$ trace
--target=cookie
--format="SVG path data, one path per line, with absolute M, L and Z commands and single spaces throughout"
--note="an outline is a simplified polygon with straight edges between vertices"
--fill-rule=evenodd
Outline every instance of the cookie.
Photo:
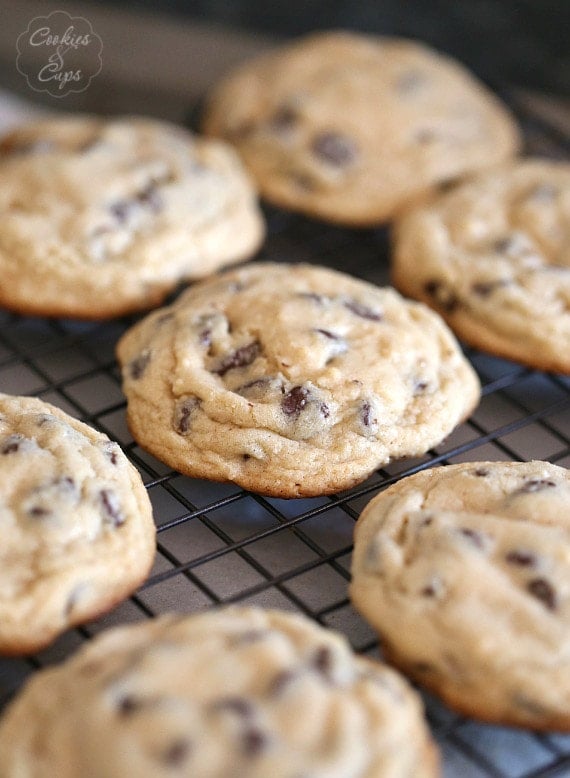
M 329 32 L 313 35 L 245 64 L 214 89 L 205 108 L 203 126 L 206 133 L 226 139 L 235 145 L 265 198 L 280 206 L 346 225 L 377 225 L 390 219 L 408 203 L 422 197 L 440 183 L 507 160 L 519 149 L 519 134 L 513 119 L 501 102 L 458 63 L 414 41 L 344 32 Z
M 171 306 L 152 313 L 125 334 L 118 345 L 129 426 L 135 439 L 156 457 L 178 471 L 196 477 L 233 482 L 258 493 L 284 497 L 318 495 L 346 489 L 365 479 L 373 470 L 395 458 L 420 455 L 439 442 L 472 411 L 479 398 L 479 382 L 441 318 L 424 306 L 406 301 L 391 289 L 382 289 L 334 270 L 308 265 L 254 263 L 193 285 Z
M 39 672 L 10 707 L 0 725 L 0 774 L 33 778 L 76 778 L 89 775 L 107 778 L 177 776 L 197 778 L 297 778 L 302 775 L 359 778 L 431 778 L 439 774 L 437 754 L 422 717 L 420 697 L 391 668 L 354 655 L 344 638 L 300 616 L 251 608 L 228 608 L 188 617 L 165 616 L 137 625 L 118 628 L 103 633 L 60 667 Z
M 132 118 L 107 119 L 85 116 L 63 116 L 36 122 L 7 134 L 0 142 L 0 305 L 25 314 L 100 319 L 158 305 L 180 282 L 208 275 L 219 267 L 251 256 L 260 244 L 264 229 L 252 186 L 232 148 L 224 144 L 196 137 L 179 127 L 150 119 Z
M 459 712 L 492 722 L 539 729 L 570 730 L 570 564 L 570 476 L 567 470 L 543 461 L 527 462 L 474 462 L 422 471 L 403 480 L 376 496 L 366 507 L 356 525 L 351 596 L 355 606 L 380 633 L 387 657 L 419 683 L 434 691 Z
M 460 338 L 483 350 L 539 369 L 570 373 L 570 252 L 567 245 L 570 228 L 570 164 L 533 159 L 483 174 L 455 188 L 404 216 L 394 230 L 393 282 L 404 293 L 430 304 L 444 317 Z
M 117 445 L 105 436 L 39 399 L 0 394 L 0 654 L 15 655 L 34 652 L 47 645 L 67 628 L 85 622 L 108 610 L 131 593 L 146 576 L 152 564 L 155 551 L 155 530 L 150 502 L 140 476 Z

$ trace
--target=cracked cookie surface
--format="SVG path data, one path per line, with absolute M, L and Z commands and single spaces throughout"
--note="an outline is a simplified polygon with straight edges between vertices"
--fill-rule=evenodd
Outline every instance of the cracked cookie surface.
M 424 306 L 403 300 L 397 293 L 319 266 L 256 263 L 195 284 L 171 306 L 152 313 L 123 336 L 117 348 L 128 403 L 127 414 L 132 434 L 143 447 L 175 469 L 189 475 L 237 483 L 256 492 L 285 497 L 316 495 L 347 488 L 365 479 L 376 468 L 394 458 L 419 455 L 438 443 L 472 411 L 479 398 L 479 382 L 450 332 L 438 316 Z
M 0 654 L 20 654 L 33 652 L 48 644 L 65 629 L 96 617 L 130 594 L 146 576 L 153 562 L 155 550 L 155 530 L 150 502 L 140 476 L 117 445 L 105 436 L 39 399 L 0 394 Z
M 205 276 L 220 267 L 253 255 L 265 232 L 251 183 L 231 146 L 194 136 L 180 127 L 160 121 L 138 118 L 105 119 L 88 116 L 66 116 L 39 121 L 13 131 L 0 140 L 0 304 L 21 313 L 94 319 L 110 317 L 158 305 L 181 281 Z
M 25 775 L 29 778 L 77 778 L 88 775 L 109 778 L 179 776 L 198 778 L 310 778 L 434 778 L 439 774 L 437 754 L 423 719 L 420 698 L 390 667 L 354 655 L 344 638 L 300 616 L 258 609 L 233 608 L 187 617 L 164 616 L 138 625 L 117 628 L 99 636 L 60 667 L 37 673 L 10 708 L 0 726 L 0 776 Z
M 386 222 L 411 201 L 424 196 L 438 184 L 506 160 L 515 154 L 519 144 L 516 124 L 500 101 L 455 61 L 413 41 L 341 32 L 329 32 L 310 36 L 242 66 L 215 87 L 206 108 L 203 125 L 206 132 L 235 144 L 264 197 L 278 205 L 348 225 L 368 225 Z
M 418 682 L 430 688 L 460 712 L 489 721 L 538 729 L 570 730 L 570 629 L 570 475 L 566 469 L 541 461 L 527 462 L 477 462 L 430 469 L 408 477 L 381 493 L 366 506 L 356 526 L 351 597 L 358 610 L 381 635 L 386 656 Z
M 570 164 L 534 159 L 483 174 L 443 194 L 430 203 L 411 211 L 395 226 L 392 279 L 400 290 L 430 305 L 439 312 L 462 339 L 483 350 L 541 369 L 570 373 Z

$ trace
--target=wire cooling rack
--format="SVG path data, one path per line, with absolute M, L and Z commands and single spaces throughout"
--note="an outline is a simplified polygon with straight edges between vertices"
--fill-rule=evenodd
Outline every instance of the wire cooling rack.
M 468 349 L 466 353 L 483 382 L 482 402 L 468 422 L 456 429 L 446 441 L 420 459 L 400 461 L 376 472 L 369 480 L 349 492 L 326 497 L 286 501 L 257 496 L 232 485 L 222 485 L 181 477 L 145 452 L 133 440 L 125 424 L 125 407 L 114 350 L 117 339 L 135 319 L 98 324 L 24 318 L 0 312 L 0 391 L 39 396 L 108 434 L 120 443 L 142 475 L 152 500 L 158 531 L 158 552 L 151 576 L 135 595 L 101 620 L 68 632 L 46 651 L 25 659 L 0 659 L 0 708 L 18 689 L 26 678 L 39 668 L 65 658 L 98 631 L 112 625 L 144 619 L 171 610 L 190 612 L 230 603 L 255 604 L 301 612 L 320 623 L 345 633 L 356 650 L 376 656 L 379 647 L 372 631 L 353 610 L 347 597 L 353 528 L 362 507 L 383 487 L 426 466 L 472 460 L 515 460 L 544 459 L 570 468 L 570 378 L 530 370 Z M 429 694 L 424 695 L 428 719 L 442 752 L 445 778 L 551 778 L 570 775 L 570 736 L 538 734 L 481 724 L 455 715 Z M 360 231 L 337 228 L 275 210 L 267 210 L 269 237 L 260 259 L 278 261 L 305 261 L 331 266 L 379 284 L 388 283 L 387 234 L 383 231 Z M 526 133 L 528 152 L 559 156 L 568 154 L 568 138 L 515 104 Z

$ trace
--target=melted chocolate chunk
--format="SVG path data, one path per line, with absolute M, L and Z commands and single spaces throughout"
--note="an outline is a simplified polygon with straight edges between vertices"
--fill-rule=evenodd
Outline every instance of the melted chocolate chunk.
M 556 592 L 550 583 L 545 578 L 536 578 L 527 583 L 527 591 L 542 602 L 548 610 L 556 611 L 557 601 Z
M 129 363 L 129 375 L 134 380 L 140 379 L 145 371 L 151 359 L 151 353 L 149 350 L 145 350 L 137 357 Z
M 125 518 L 121 510 L 120 504 L 116 494 L 113 491 L 106 489 L 100 491 L 100 497 L 104 511 L 108 520 L 116 527 L 120 526 L 125 522 Z
M 535 566 L 537 561 L 536 557 L 532 552 L 521 549 L 513 549 L 505 554 L 505 560 L 510 563 L 520 566 L 529 567 Z
M 491 474 L 490 473 L 490 469 L 481 467 L 481 468 L 474 469 L 473 474 L 478 477 L 486 477 Z
M 176 432 L 181 435 L 186 435 L 190 431 L 191 423 L 191 417 L 200 405 L 200 401 L 197 397 L 191 396 L 182 399 L 177 402 L 174 409 L 173 420 L 173 425 Z
M 223 359 L 221 365 L 214 372 L 220 376 L 224 376 L 231 369 L 248 366 L 254 362 L 261 352 L 261 345 L 258 340 L 239 348 L 234 352 Z
M 314 137 L 311 146 L 311 151 L 320 159 L 329 164 L 339 168 L 347 167 L 354 162 L 357 156 L 357 146 L 354 140 L 347 136 L 331 131 L 323 132 Z
M 357 316 L 361 318 L 373 321 L 382 321 L 382 315 L 377 311 L 353 299 L 350 299 L 343 302 L 344 307 Z
M 516 490 L 515 494 L 533 493 L 545 490 L 551 488 L 556 487 L 556 483 L 554 481 L 547 479 L 532 479 L 525 483 L 523 486 Z
M 284 396 L 281 403 L 281 407 L 286 416 L 291 416 L 297 415 L 305 408 L 310 397 L 310 392 L 306 387 L 300 386 L 296 386 Z
M 449 313 L 455 311 L 459 305 L 459 301 L 455 294 L 446 287 L 444 283 L 434 279 L 429 281 L 424 284 L 424 290 L 433 300 L 436 305 Z

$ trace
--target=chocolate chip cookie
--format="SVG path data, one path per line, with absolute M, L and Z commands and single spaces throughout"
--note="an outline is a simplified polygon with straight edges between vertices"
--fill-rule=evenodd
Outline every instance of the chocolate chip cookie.
M 394 671 L 379 663 L 355 656 L 343 638 L 300 616 L 252 608 L 220 610 L 189 617 L 164 616 L 141 624 L 119 628 L 103 633 L 60 667 L 37 673 L 5 715 L 0 727 L 0 770 L 5 776 L 25 775 L 31 778 L 77 778 L 88 775 L 110 778 L 176 776 L 198 778 L 297 778 L 303 775 L 351 778 L 434 778 L 439 774 L 437 754 L 423 720 L 420 698 Z
M 203 125 L 206 133 L 226 139 L 236 146 L 264 196 L 275 204 L 335 222 L 351 225 L 375 225 L 390 219 L 404 206 L 429 192 L 440 183 L 498 163 L 513 156 L 519 145 L 518 131 L 512 117 L 499 100 L 458 63 L 416 42 L 344 32 L 329 32 L 313 35 L 245 64 L 214 89 L 206 108 Z
M 354 604 L 381 635 L 386 655 L 417 681 L 431 689 L 458 711 L 493 722 L 539 729 L 570 730 L 570 475 L 566 469 L 544 462 L 480 462 L 441 467 L 417 473 L 388 488 L 372 500 L 357 521 L 351 595 Z
M 481 349 L 541 369 L 570 374 L 570 164 L 533 159 L 483 174 L 453 189 L 421 207 L 414 209 L 398 223 L 394 235 L 393 281 L 400 290 L 431 305 L 442 315 L 461 338 Z
M 105 436 L 39 399 L 0 394 L 0 654 L 15 655 L 33 652 L 45 646 L 68 627 L 87 621 L 108 610 L 132 592 L 148 573 L 155 554 L 155 530 L 150 502 L 140 476 L 117 445 Z
M 319 266 L 256 263 L 195 284 L 171 306 L 152 313 L 126 333 L 117 345 L 132 434 L 144 448 L 175 469 L 192 476 L 234 482 L 259 493 L 287 497 L 323 494 L 351 487 L 391 459 L 422 454 L 442 440 L 473 408 L 479 399 L 479 382 L 441 318 L 424 306 L 403 300 L 397 293 Z
M 125 118 L 109 119 L 81 116 L 63 116 L 36 122 L 7 134 L 0 143 L 0 305 L 27 314 L 98 319 L 155 306 L 181 281 L 205 276 L 221 266 L 253 255 L 265 232 L 252 187 L 233 149 L 224 144 L 195 137 L 178 127 L 150 119 Z

